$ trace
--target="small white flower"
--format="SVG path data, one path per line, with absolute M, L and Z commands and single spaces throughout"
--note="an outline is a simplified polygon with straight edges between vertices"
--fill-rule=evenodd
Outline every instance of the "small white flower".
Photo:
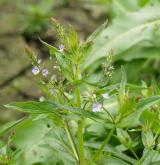
M 62 53 L 63 52 L 65 47 L 63 46 L 65 45 L 61 45 L 57 48 L 59 48 L 58 51 Z
M 35 75 L 37 75 L 40 71 L 38 67 L 36 66 L 32 69 L 32 73 Z
M 48 70 L 45 68 L 43 68 L 42 71 L 42 75 L 45 77 L 49 74 Z
M 93 112 L 100 112 L 102 107 L 102 105 L 98 103 L 94 103 L 92 109 Z
M 44 95 L 43 97 L 42 95 L 39 99 L 40 103 L 41 102 L 45 101 Z
M 103 93 L 102 96 L 104 99 L 108 99 L 109 98 L 109 94 L 107 93 Z

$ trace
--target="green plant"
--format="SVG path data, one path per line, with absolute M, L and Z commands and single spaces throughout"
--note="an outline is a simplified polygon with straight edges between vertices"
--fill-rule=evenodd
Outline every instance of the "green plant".
M 113 85 L 108 85 L 108 83 L 113 71 L 112 60 L 112 50 L 109 50 L 109 54 L 102 66 L 103 74 L 102 78 L 93 77 L 91 73 L 83 69 L 87 58 L 87 52 L 92 48 L 92 41 L 99 35 L 99 30 L 95 32 L 88 38 L 86 42 L 81 43 L 78 38 L 77 34 L 72 27 L 64 28 L 57 20 L 52 19 L 54 25 L 59 35 L 59 48 L 54 47 L 41 40 L 41 41 L 50 51 L 51 60 L 56 60 L 57 65 L 53 67 L 56 71 L 56 74 L 52 74 L 52 71 L 49 71 L 38 57 L 26 46 L 26 50 L 32 61 L 33 67 L 32 71 L 39 79 L 39 84 L 45 96 L 38 101 L 15 102 L 5 105 L 7 108 L 29 113 L 29 117 L 6 125 L 0 128 L 0 135 L 1 135 L 17 124 L 16 133 L 9 140 L 7 145 L 2 145 L 5 150 L 1 149 L 3 152 L 1 162 L 6 162 L 6 158 L 9 154 L 10 158 L 7 163 L 16 165 L 20 164 L 27 165 L 33 164 L 68 165 L 94 165 L 98 164 L 102 165 L 111 164 L 118 165 L 139 164 L 144 165 L 152 163 L 160 162 L 159 143 L 159 136 L 160 132 L 159 127 L 159 111 L 160 93 L 156 83 L 154 82 L 152 87 L 148 87 L 144 82 L 141 86 L 133 85 L 127 83 L 125 69 L 121 67 L 122 78 L 120 83 Z M 11 143 L 14 147 L 14 151 L 10 148 Z
M 159 29 L 160 23 L 160 16 L 159 12 L 160 6 L 160 0 L 136 0 L 132 1 L 120 0 L 113 0 L 109 3 L 110 9 L 107 14 L 112 16 L 108 21 L 108 25 L 100 27 L 99 33 L 93 41 L 92 47 L 88 53 L 88 57 L 85 62 L 83 68 L 89 70 L 94 73 L 97 69 L 106 56 L 109 51 L 108 50 L 112 48 L 113 50 L 113 60 L 115 64 L 116 68 L 115 73 L 112 80 L 114 83 L 119 81 L 120 76 L 120 66 L 123 64 L 126 70 L 128 76 L 129 82 L 139 82 L 142 77 L 147 79 L 148 76 L 150 81 L 153 77 L 157 79 L 157 74 L 159 74 L 159 63 L 160 51 L 159 44 L 160 42 L 159 37 L 160 33 Z M 151 68 L 150 66 L 154 66 Z
M 43 32 L 49 25 L 49 20 L 52 15 L 55 14 L 53 10 L 54 5 L 55 1 L 53 0 L 44 0 L 46 1 L 41 0 L 36 3 L 26 3 L 25 1 L 21 1 L 17 0 L 17 5 L 21 12 L 20 18 L 22 23 L 22 32 L 27 35 L 31 35 L 31 34 Z

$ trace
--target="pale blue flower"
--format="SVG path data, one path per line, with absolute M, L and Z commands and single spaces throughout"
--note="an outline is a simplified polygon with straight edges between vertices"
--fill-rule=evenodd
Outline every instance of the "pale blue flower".
M 37 75 L 40 71 L 38 67 L 36 66 L 32 69 L 32 73 L 35 75 Z
M 43 68 L 42 71 L 42 75 L 45 77 L 49 74 L 48 70 L 45 68 Z
M 102 105 L 98 103 L 94 103 L 92 109 L 93 112 L 100 112 L 102 107 Z
M 65 45 L 61 45 L 57 48 L 59 48 L 58 51 L 62 53 L 63 52 L 65 47 L 63 46 Z

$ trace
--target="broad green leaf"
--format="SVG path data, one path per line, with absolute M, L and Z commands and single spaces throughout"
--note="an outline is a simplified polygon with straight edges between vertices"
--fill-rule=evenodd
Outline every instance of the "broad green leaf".
M 27 102 L 16 102 L 5 105 L 6 108 L 17 110 L 29 113 L 37 114 L 48 113 L 54 113 L 54 111 L 60 108 L 58 105 L 52 102 L 45 101 L 43 102 L 29 101 Z
M 151 111 L 145 110 L 145 112 L 144 110 L 140 116 L 140 122 L 144 129 L 146 128 L 147 129 L 151 129 L 153 133 L 157 133 L 158 130 L 160 126 L 159 117 L 159 113 L 155 111 Z M 149 133 L 149 130 L 148 131 Z
M 142 131 L 141 133 L 142 141 L 144 146 L 146 147 L 150 147 L 150 146 L 153 140 L 154 136 L 151 130 L 149 129 L 150 130 Z M 154 144 L 155 143 L 152 144 L 153 146 Z
M 100 161 L 100 165 L 108 165 L 106 164 L 111 165 L 130 165 L 128 163 L 122 160 L 112 156 L 107 156 L 103 159 L 102 160 L 102 164 Z
M 75 165 L 76 164 L 74 158 L 75 158 L 73 154 L 73 152 L 70 146 L 70 144 L 67 137 L 66 133 L 63 128 L 57 128 L 55 126 L 53 131 L 52 129 L 52 133 L 47 136 L 45 140 L 46 146 L 48 149 L 48 145 L 55 153 L 56 150 L 58 158 L 61 158 L 59 159 L 64 160 L 64 164 L 67 165 L 67 164 L 71 164 Z M 63 158 L 62 156 L 63 154 Z
M 54 132 L 53 131 L 52 125 L 51 127 L 48 127 L 48 120 L 39 120 L 33 121 L 32 119 L 28 119 L 16 128 L 16 134 L 13 139 L 12 142 L 15 146 L 17 151 L 18 150 L 21 152 L 15 157 L 14 158 L 14 165 L 20 165 L 18 164 L 29 165 L 38 163 L 43 164 L 51 164 L 56 165 L 61 159 L 57 153 L 57 152 L 48 147 L 49 148 L 44 147 L 45 143 L 46 144 L 48 136 L 49 136 L 50 132 Z
M 116 130 L 118 139 L 119 139 L 122 144 L 126 145 L 130 143 L 132 141 L 128 133 L 126 133 L 128 132 L 120 128 L 117 128 Z
M 81 109 L 78 108 L 70 107 L 69 106 L 61 105 L 57 103 L 49 101 L 38 102 L 36 101 L 27 101 L 25 102 L 15 102 L 5 105 L 3 105 L 7 108 L 16 110 L 25 112 L 35 114 L 52 113 L 54 113 L 59 112 L 57 111 L 59 110 L 63 110 L 65 112 L 66 112 L 65 110 L 67 110 L 71 112 L 77 111 Z M 61 114 L 62 112 L 63 111 L 59 111 Z
M 140 112 L 141 112 L 149 108 L 153 105 L 159 102 L 160 102 L 160 96 L 151 96 L 153 97 L 146 98 L 141 100 L 137 105 L 137 111 Z
M 64 114 L 68 113 L 68 114 L 72 115 L 72 114 L 79 118 L 80 117 L 90 118 L 91 119 L 97 121 L 103 122 L 107 119 L 104 116 L 98 113 L 95 113 L 90 111 L 86 111 L 79 108 L 70 107 L 65 105 L 60 105 L 56 103 L 49 101 L 39 102 L 33 101 L 30 101 L 26 102 L 19 102 L 11 103 L 4 106 L 7 108 L 16 110 L 33 114 L 39 114 L 52 113 L 56 115 L 57 113 L 61 114 L 65 113 Z M 63 116 L 66 117 L 68 116 Z M 75 119 L 74 117 L 73 119 Z
M 87 58 L 82 67 L 84 70 L 88 68 L 92 65 L 96 65 L 97 61 L 105 58 L 108 54 L 111 47 L 114 51 L 115 60 L 119 58 L 123 59 L 127 59 L 131 60 L 137 58 L 141 58 L 143 55 L 143 58 L 159 58 L 159 53 L 155 53 L 159 51 L 160 47 L 158 46 L 160 42 L 159 38 L 160 34 L 159 25 L 160 27 L 160 15 L 159 11 L 160 5 L 156 5 L 152 6 L 149 4 L 145 6 L 145 7 L 135 11 L 134 12 L 128 11 L 122 15 L 116 15 L 116 17 L 112 20 L 112 24 L 110 24 L 107 28 L 103 29 L 93 41 L 92 49 L 91 50 L 88 54 Z M 118 0 L 114 0 L 120 3 L 122 3 Z M 127 53 L 125 52 L 128 51 Z
M 97 34 L 98 36 L 100 32 L 106 28 L 108 21 L 107 19 L 99 28 L 96 28 L 98 29 L 94 31 L 96 32 L 94 32 L 88 37 L 87 42 L 90 42 L 94 40 L 97 36 Z
M 142 156 L 143 158 L 140 164 L 141 165 L 150 165 L 148 164 L 158 165 L 160 162 L 160 156 L 159 152 L 152 149 L 149 149 L 145 148 Z

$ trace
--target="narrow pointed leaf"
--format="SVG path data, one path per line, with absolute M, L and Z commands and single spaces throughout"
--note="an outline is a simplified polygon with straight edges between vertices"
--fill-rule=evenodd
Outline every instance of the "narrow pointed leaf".
M 24 120 L 24 118 L 18 120 L 17 121 L 13 121 L 5 124 L 0 127 L 0 136 L 1 136 L 15 126 Z
M 45 101 L 43 102 L 29 101 L 27 102 L 16 102 L 5 105 L 6 108 L 12 109 L 24 112 L 38 114 L 47 113 L 51 113 L 58 109 L 59 107 L 58 105 L 52 102 Z

